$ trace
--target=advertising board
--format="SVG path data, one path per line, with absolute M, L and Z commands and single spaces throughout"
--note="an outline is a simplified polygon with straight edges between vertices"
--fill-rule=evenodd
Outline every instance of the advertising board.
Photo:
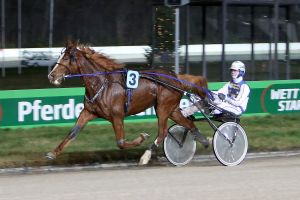
M 73 124 L 83 108 L 84 88 L 63 88 L 59 89 L 15 90 L 0 91 L 0 128 L 9 127 L 34 126 L 41 126 Z M 280 81 L 262 81 L 248 82 L 251 89 L 250 99 L 248 105 L 247 112 L 243 115 L 274 114 L 279 114 L 300 112 L 300 80 L 285 80 Z M 156 118 L 155 111 L 152 107 L 143 112 L 126 118 L 127 121 L 132 121 L 152 119 Z M 217 90 L 225 83 L 209 83 L 209 90 Z M 183 108 L 190 104 L 189 99 L 183 98 L 179 106 Z M 95 122 L 104 122 L 104 120 L 99 119 Z

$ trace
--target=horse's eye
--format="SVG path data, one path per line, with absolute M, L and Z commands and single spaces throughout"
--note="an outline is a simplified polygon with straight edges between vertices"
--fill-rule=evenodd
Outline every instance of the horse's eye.
M 72 53 L 69 57 L 72 62 L 75 58 L 75 57 Z
M 71 58 L 71 54 L 65 54 L 63 58 L 61 59 L 66 60 L 70 60 Z

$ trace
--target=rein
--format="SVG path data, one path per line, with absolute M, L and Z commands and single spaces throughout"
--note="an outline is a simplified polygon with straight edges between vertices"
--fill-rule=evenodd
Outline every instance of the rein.
M 98 72 L 90 74 L 81 74 L 69 75 L 65 75 L 64 78 L 72 78 L 79 77 L 90 76 L 105 75 L 112 74 L 123 73 L 127 72 L 124 70 L 119 70 L 121 71 L 106 72 Z
M 165 77 L 171 79 L 191 86 L 199 89 L 203 91 L 208 95 L 210 99 L 213 98 L 212 94 L 211 94 L 212 92 L 210 90 L 203 87 L 197 85 L 185 80 L 179 79 L 175 77 L 165 74 L 160 73 L 148 72 L 144 72 L 140 74 L 155 75 Z
M 185 80 L 179 79 L 175 77 L 166 74 L 151 72 L 140 72 L 140 74 L 151 75 L 157 76 L 161 76 L 166 78 L 174 80 L 199 89 L 203 91 L 207 94 L 210 99 L 211 99 L 215 98 L 212 96 L 212 91 L 203 87 L 197 85 L 192 83 Z M 118 70 L 120 71 L 106 72 L 98 72 L 90 74 L 81 74 L 69 75 L 65 75 L 64 78 L 73 78 L 77 77 L 92 76 L 103 75 L 114 74 L 123 73 L 127 73 L 127 71 L 125 70 Z

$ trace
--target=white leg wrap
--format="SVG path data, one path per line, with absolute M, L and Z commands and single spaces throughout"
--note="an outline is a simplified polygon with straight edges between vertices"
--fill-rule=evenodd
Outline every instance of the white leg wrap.
M 140 159 L 139 165 L 144 165 L 148 164 L 149 161 L 151 157 L 152 152 L 150 151 L 152 150 L 146 150 L 142 157 Z
M 140 135 L 146 140 L 147 139 L 151 136 L 150 135 L 146 133 L 141 133 Z
M 158 147 L 159 146 L 157 140 L 158 139 L 155 139 L 154 144 Z
M 45 157 L 49 160 L 53 160 L 56 159 L 56 155 L 52 152 L 48 152 L 50 153 L 47 153 Z

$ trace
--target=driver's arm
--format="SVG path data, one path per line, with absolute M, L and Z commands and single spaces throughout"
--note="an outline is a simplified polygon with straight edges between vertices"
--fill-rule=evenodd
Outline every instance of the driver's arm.
M 243 104 L 247 103 L 246 101 L 248 100 L 250 92 L 250 89 L 248 85 L 247 84 L 243 84 L 241 87 L 239 94 L 236 98 L 227 98 L 226 101 L 231 104 L 235 106 L 243 106 Z

